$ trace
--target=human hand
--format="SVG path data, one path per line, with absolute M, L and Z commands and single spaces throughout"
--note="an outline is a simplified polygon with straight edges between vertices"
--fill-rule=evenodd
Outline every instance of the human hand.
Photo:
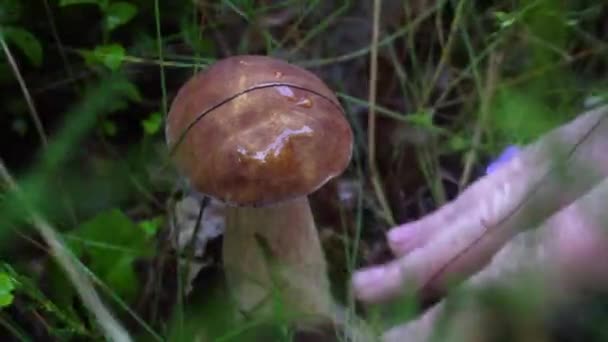
M 580 289 L 590 286 L 608 287 L 608 268 L 594 260 L 608 260 L 608 233 L 602 226 L 603 204 L 608 197 L 608 159 L 605 154 L 608 146 L 608 107 L 602 107 L 580 115 L 576 120 L 549 133 L 522 151 L 497 170 L 472 185 L 455 200 L 425 218 L 392 229 L 388 234 L 389 245 L 396 257 L 394 261 L 357 272 L 353 279 L 354 291 L 359 299 L 369 303 L 388 301 L 407 290 L 414 290 L 421 297 L 441 295 L 449 284 L 475 275 L 464 283 L 464 287 L 482 287 L 490 283 L 507 283 L 516 281 L 520 273 L 531 272 L 547 279 L 560 279 L 546 284 L 561 288 Z M 441 303 L 426 312 L 419 320 L 392 329 L 384 335 L 386 341 L 400 341 L 405 336 L 413 340 L 425 340 L 433 329 L 437 318 L 443 310 Z M 526 229 L 537 227 L 544 222 L 540 229 L 517 234 Z

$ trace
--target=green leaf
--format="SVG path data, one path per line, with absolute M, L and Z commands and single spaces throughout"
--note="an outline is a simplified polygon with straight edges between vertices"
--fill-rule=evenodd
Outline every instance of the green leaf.
M 215 46 L 213 41 L 207 37 L 201 34 L 201 30 L 198 24 L 193 23 L 191 19 L 185 17 L 182 21 L 180 26 L 180 30 L 182 37 L 183 41 L 198 54 L 205 56 L 212 56 L 216 55 L 216 51 Z
M 516 14 L 509 13 L 501 11 L 498 11 L 493 13 L 501 29 L 504 29 L 509 27 L 513 25 L 516 21 L 518 19 Z
M 155 235 L 161 227 L 165 219 L 161 216 L 155 218 L 139 222 L 139 225 L 141 229 L 145 231 L 148 236 L 151 237 Z
M 15 282 L 13 278 L 5 272 L 0 272 L 0 308 L 10 306 L 12 303 L 14 297 L 12 293 L 15 288 Z
M 417 126 L 422 128 L 433 129 L 435 126 L 433 122 L 433 117 L 430 112 L 424 111 L 420 111 L 418 112 L 409 114 L 406 118 L 407 118 L 408 122 L 409 122 Z
M 122 94 L 124 94 L 126 98 L 134 102 L 141 102 L 142 98 L 140 93 L 137 87 L 134 83 L 130 82 L 124 82 L 119 85 L 119 90 L 120 90 Z
M 557 105 L 550 107 L 542 99 L 534 89 L 528 88 L 503 88 L 496 95 L 492 105 L 493 111 L 490 126 L 495 132 L 499 134 L 499 138 L 511 144 L 527 144 L 538 138 L 542 134 L 555 127 L 565 121 L 564 113 L 560 111 Z
M 69 331 L 70 335 L 78 334 L 83 335 L 87 334 L 87 329 L 80 321 L 78 314 L 73 311 L 73 298 L 75 295 L 72 284 L 63 276 L 63 272 L 55 262 L 51 262 L 46 266 L 44 280 L 45 284 L 44 289 L 52 291 L 52 280 L 56 279 L 59 273 L 64 280 L 60 286 L 60 293 L 70 298 L 64 308 L 59 308 L 60 303 L 54 297 L 52 301 L 45 293 L 40 290 L 40 281 L 18 273 L 10 264 L 4 263 L 0 263 L 0 273 L 5 273 L 10 277 L 22 296 L 28 299 L 28 303 L 34 304 L 34 307 L 39 309 L 45 313 L 45 318 L 53 320 L 58 319 L 62 326 L 66 326 L 65 330 Z M 56 334 L 61 330 L 57 329 L 53 329 L 52 333 Z M 59 340 L 71 340 L 68 337 Z
M 11 305 L 13 301 L 14 297 L 11 293 L 2 293 L 4 294 L 0 294 L 0 308 L 6 307 Z
M 115 71 L 115 70 L 119 69 L 122 64 L 125 55 L 125 51 L 124 47 L 118 44 L 110 44 L 96 47 L 91 53 L 87 54 L 85 52 L 85 58 L 88 63 L 92 63 L 96 62 L 104 65 L 111 70 Z
M 73 233 L 68 236 L 68 242 L 74 253 L 84 260 L 88 260 L 87 266 L 120 296 L 128 301 L 134 299 L 139 287 L 133 263 L 137 258 L 153 256 L 153 245 L 144 230 L 124 214 L 118 210 L 111 211 L 100 214 L 84 224 Z
M 137 8 L 135 5 L 125 2 L 117 2 L 112 4 L 105 10 L 105 23 L 107 31 L 112 31 L 118 27 L 127 23 L 137 14 Z
M 18 47 L 29 60 L 32 64 L 36 66 L 40 66 L 42 62 L 43 54 L 42 46 L 39 41 L 34 35 L 27 31 L 23 29 L 15 27 L 5 27 L 2 31 L 7 40 L 11 42 Z
M 111 44 L 97 47 L 94 51 L 95 56 L 107 67 L 112 70 L 117 70 L 122 64 L 123 58 L 124 60 L 125 50 L 123 46 L 118 44 Z
M 453 152 L 457 152 L 462 151 L 468 148 L 470 144 L 470 140 L 461 135 L 452 135 L 447 142 L 449 151 Z
M 161 129 L 163 121 L 162 115 L 158 112 L 154 112 L 147 118 L 141 122 L 143 128 L 145 133 L 149 135 L 153 135 L 157 133 Z

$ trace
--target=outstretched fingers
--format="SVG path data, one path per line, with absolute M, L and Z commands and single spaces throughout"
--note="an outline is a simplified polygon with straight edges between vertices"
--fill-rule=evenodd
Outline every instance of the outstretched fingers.
M 376 302 L 392 298 L 406 289 L 407 284 L 423 292 L 429 289 L 435 292 L 444 290 L 448 282 L 461 279 L 475 273 L 488 263 L 494 254 L 520 230 L 535 227 L 553 213 L 570 203 L 597 183 L 608 174 L 608 160 L 603 153 L 608 147 L 608 120 L 604 120 L 608 111 L 608 106 L 581 115 L 578 119 L 551 132 L 516 156 L 501 168 L 472 185 L 455 200 L 425 218 L 393 229 L 388 236 L 390 246 L 399 259 L 384 265 L 372 267 L 356 273 L 352 281 L 356 295 L 363 301 Z
M 533 285 L 542 286 L 542 291 L 530 292 L 530 294 L 539 296 L 535 302 L 550 310 L 553 304 L 560 302 L 562 296 L 575 294 L 587 290 L 598 290 L 604 292 L 608 283 L 608 268 L 601 262 L 608 259 L 608 228 L 604 204 L 608 199 L 608 178 L 594 188 L 546 221 L 540 229 L 519 233 L 500 249 L 493 257 L 489 265 L 473 276 L 463 284 L 463 288 L 476 291 L 491 287 L 508 289 L 523 285 L 529 288 Z M 481 308 L 473 306 L 462 306 L 454 312 L 446 312 L 446 301 L 452 300 L 448 297 L 422 314 L 418 319 L 389 329 L 383 336 L 383 341 L 388 342 L 406 340 L 420 342 L 432 340 L 432 335 L 441 329 L 447 330 L 448 337 L 458 340 L 471 340 L 469 332 L 484 334 L 488 328 L 482 318 Z M 450 315 L 448 321 L 442 319 L 446 314 Z

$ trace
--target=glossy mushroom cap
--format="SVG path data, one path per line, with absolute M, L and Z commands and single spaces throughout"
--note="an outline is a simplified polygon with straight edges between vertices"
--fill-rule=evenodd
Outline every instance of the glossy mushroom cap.
M 353 134 L 340 105 L 332 91 L 315 75 L 299 67 L 266 56 L 236 56 L 219 61 L 187 82 L 179 91 L 172 104 L 167 123 L 167 141 L 178 166 L 198 191 L 229 203 L 246 206 L 265 205 L 300 196 L 305 196 L 322 186 L 326 181 L 342 172 L 348 165 L 352 151 Z

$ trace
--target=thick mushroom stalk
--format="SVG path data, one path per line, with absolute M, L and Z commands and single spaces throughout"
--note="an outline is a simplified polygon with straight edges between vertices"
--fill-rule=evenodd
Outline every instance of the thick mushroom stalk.
M 325 259 L 307 197 L 300 197 L 274 205 L 260 208 L 244 207 L 230 207 L 227 211 L 227 215 L 223 254 L 226 277 L 233 295 L 243 312 L 264 315 L 310 315 L 310 317 L 333 318 L 334 312 Z
M 266 317 L 271 313 L 293 315 L 296 322 L 302 322 L 302 315 L 338 321 L 329 286 L 325 260 L 306 196 L 318 189 L 330 179 L 342 173 L 349 163 L 352 152 L 353 134 L 342 108 L 332 91 L 314 74 L 280 60 L 262 56 L 235 56 L 218 62 L 186 83 L 174 99 L 167 121 L 167 140 L 177 164 L 197 191 L 229 203 L 223 251 L 228 284 L 241 310 L 256 317 Z

